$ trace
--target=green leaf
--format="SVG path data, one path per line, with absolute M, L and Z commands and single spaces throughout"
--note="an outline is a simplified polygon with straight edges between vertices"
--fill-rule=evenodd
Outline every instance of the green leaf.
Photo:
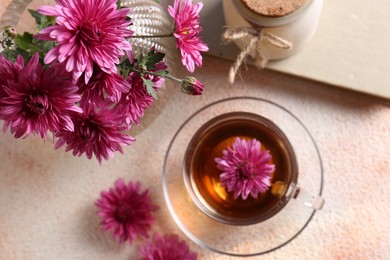
M 158 100 L 157 94 L 153 87 L 154 86 L 154 82 L 150 80 L 143 78 L 142 79 L 146 88 L 147 93 L 153 97 L 154 99 Z
M 41 23 L 41 19 L 43 15 L 39 13 L 35 10 L 31 9 L 28 9 L 28 11 L 35 20 L 37 24 L 40 24 Z
M 31 43 L 33 39 L 33 35 L 31 33 L 25 32 L 24 31 L 23 35 L 18 34 L 18 35 L 15 37 L 21 41 L 26 42 L 27 42 Z
M 156 64 L 162 61 L 165 56 L 165 54 L 163 53 L 157 52 L 153 50 L 147 54 L 147 59 L 145 65 L 147 70 L 154 70 Z
M 41 47 L 33 43 L 33 39 L 32 34 L 25 32 L 22 36 L 18 35 L 17 36 L 15 39 L 15 41 L 18 47 L 19 48 L 29 53 L 40 52 L 42 51 Z
M 170 73 L 166 70 L 161 70 L 155 73 L 159 73 L 157 74 L 161 75 L 161 77 L 165 77 L 164 76 L 169 74 Z
M 15 62 L 18 55 L 21 55 L 23 57 L 24 61 L 28 61 L 31 57 L 31 55 L 27 52 L 26 51 L 19 48 L 16 48 L 16 50 L 12 49 L 6 50 L 2 52 L 3 56 L 5 57 L 12 62 Z
M 15 61 L 18 55 L 18 52 L 16 50 L 10 49 L 8 50 L 4 50 L 1 54 L 5 57 L 12 62 L 16 62 Z
M 160 52 L 155 52 L 151 57 L 150 55 L 148 61 L 151 63 L 155 64 L 161 62 L 165 56 L 165 54 Z
M 31 57 L 31 54 L 30 54 L 26 51 L 19 48 L 17 48 L 15 52 L 15 59 L 16 61 L 16 57 L 19 55 L 21 55 L 26 63 L 27 62 L 28 62 Z
M 148 56 L 146 55 L 142 55 L 142 53 L 138 59 L 138 66 L 141 68 L 146 68 L 146 64 L 148 63 Z
M 130 60 L 129 60 L 126 55 L 126 58 L 122 58 L 120 63 L 118 67 L 119 71 L 119 73 L 122 77 L 127 78 L 130 73 L 134 67 L 134 64 L 130 63 Z M 134 60 L 135 64 L 137 61 L 135 58 Z
M 32 43 L 40 47 L 40 53 L 41 57 L 45 56 L 47 52 L 48 52 L 55 47 L 55 42 L 53 41 L 44 41 L 33 38 L 33 39 Z
M 57 23 L 54 16 L 49 16 L 43 15 L 34 10 L 30 9 L 28 11 L 35 20 L 39 31 L 46 28 Z
M 39 26 L 40 24 L 42 28 L 43 27 L 48 24 L 48 17 L 44 16 L 41 16 Z

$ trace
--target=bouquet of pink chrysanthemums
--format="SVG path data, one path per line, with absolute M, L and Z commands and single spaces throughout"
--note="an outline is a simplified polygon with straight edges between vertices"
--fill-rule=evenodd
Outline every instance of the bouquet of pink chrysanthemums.
M 55 6 L 43 6 L 29 12 L 36 20 L 38 31 L 35 35 L 27 32 L 20 36 L 12 26 L 5 26 L 1 43 L 3 50 L 0 60 L 0 119 L 4 121 L 3 132 L 9 131 L 17 138 L 25 138 L 35 133 L 45 140 L 49 132 L 53 133 L 56 148 L 65 146 L 66 151 L 73 151 L 73 155 L 80 156 L 85 153 L 90 160 L 94 155 L 99 162 L 114 156 L 115 151 L 123 152 L 122 145 L 130 145 L 135 139 L 127 133 L 133 124 L 140 124 L 145 111 L 157 98 L 159 88 L 163 86 L 166 78 L 180 83 L 182 92 L 193 95 L 201 95 L 204 85 L 191 75 L 179 80 L 168 72 L 163 53 L 159 53 L 152 47 L 148 53 L 134 57 L 130 38 L 135 37 L 129 27 L 132 23 L 131 9 L 123 8 L 117 0 L 56 0 Z M 175 0 L 173 7 L 169 6 L 167 11 L 173 18 L 172 35 L 176 40 L 176 47 L 180 50 L 182 62 L 189 72 L 202 65 L 201 52 L 207 51 L 208 47 L 200 38 L 199 14 L 203 3 L 192 4 L 192 0 Z

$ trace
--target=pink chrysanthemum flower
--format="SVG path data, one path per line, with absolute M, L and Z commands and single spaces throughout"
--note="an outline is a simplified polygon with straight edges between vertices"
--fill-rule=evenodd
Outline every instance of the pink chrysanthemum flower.
M 106 104 L 106 100 L 107 98 L 114 103 L 119 101 L 121 97 L 122 93 L 126 93 L 130 91 L 131 86 L 122 76 L 117 73 L 111 73 L 109 74 L 103 71 L 95 64 L 92 77 L 90 79 L 88 84 L 85 84 L 84 80 L 79 79 L 77 83 L 80 89 L 80 93 L 82 93 L 82 97 L 81 102 L 82 105 L 89 102 L 95 103 L 99 106 Z
M 2 83 L 2 96 L 0 102 L 0 119 L 5 120 L 4 129 L 4 133 L 10 127 L 11 132 L 15 138 L 26 137 L 33 133 L 38 134 L 41 138 L 45 139 L 48 130 L 55 133 L 63 129 L 73 132 L 74 126 L 69 113 L 76 112 L 81 114 L 82 110 L 74 104 L 80 100 L 80 96 L 76 93 L 78 89 L 74 84 L 70 76 L 67 80 L 64 71 L 58 66 L 51 67 L 44 70 L 39 62 L 39 55 L 35 53 L 25 68 L 20 68 L 24 62 L 20 56 L 12 67 L 9 63 L 2 59 L 0 74 L 6 70 L 10 76 L 10 79 L 5 81 L 1 79 Z M 19 74 L 16 77 L 15 73 Z
M 207 45 L 199 38 L 199 34 L 201 31 L 201 27 L 199 21 L 199 13 L 203 6 L 203 2 L 199 2 L 193 5 L 192 0 L 174 0 L 174 6 L 169 6 L 168 9 L 169 14 L 174 18 L 175 25 L 174 32 L 174 37 L 176 38 L 177 46 L 180 50 L 181 54 L 182 62 L 189 72 L 194 72 L 195 66 L 202 67 L 202 56 L 200 52 L 203 51 L 203 52 L 208 51 Z
M 181 241 L 177 235 L 168 235 L 160 236 L 157 232 L 154 236 L 154 241 L 149 241 L 143 245 L 139 249 L 139 253 L 141 257 L 141 260 L 193 260 L 197 259 L 197 254 L 190 251 L 189 247 L 185 241 Z
M 101 69 L 107 73 L 113 73 L 117 71 L 116 64 L 119 64 L 119 57 L 124 55 L 126 50 L 130 50 L 132 45 L 124 38 L 132 36 L 132 31 L 126 28 L 132 23 L 125 18 L 130 11 L 130 9 L 125 8 L 117 10 L 116 0 L 101 0 L 97 1 L 81 0 L 57 0 L 56 6 L 42 6 L 37 9 L 38 12 L 45 15 L 56 17 L 56 25 L 54 25 L 42 30 L 36 37 L 42 40 L 55 40 L 58 45 L 47 53 L 44 60 L 47 65 L 56 60 L 65 65 L 67 71 L 73 72 L 74 78 L 79 78 L 85 71 L 84 78 L 86 84 L 93 74 L 93 64 L 96 63 Z
M 114 239 L 118 239 L 120 243 L 129 240 L 130 244 L 139 236 L 149 237 L 147 233 L 155 219 L 151 213 L 159 208 L 157 206 L 153 205 L 148 190 L 141 192 L 141 184 L 138 182 L 134 183 L 130 181 L 127 186 L 122 179 L 118 179 L 115 183 L 114 187 L 110 188 L 109 191 L 101 191 L 101 197 L 97 200 L 96 205 L 99 209 L 97 214 L 102 220 L 101 225 L 104 230 L 112 230 Z
M 121 99 L 118 103 L 115 109 L 122 115 L 126 118 L 127 125 L 131 125 L 133 123 L 139 125 L 146 109 L 151 106 L 155 99 L 146 91 L 146 88 L 142 79 L 137 73 L 131 72 L 127 80 L 130 83 L 131 87 L 130 91 L 126 93 L 123 93 Z M 153 88 L 157 92 L 161 88 L 165 81 L 165 79 L 161 77 L 155 76 L 149 74 L 144 76 L 145 79 L 151 80 L 154 84 Z M 155 65 L 155 71 L 165 70 L 167 67 L 164 62 L 160 62 Z
M 255 139 L 248 140 L 237 138 L 233 144 L 233 147 L 228 146 L 226 150 L 223 150 L 223 156 L 220 158 L 214 158 L 218 169 L 222 171 L 220 179 L 222 185 L 227 188 L 228 192 L 234 192 L 234 199 L 237 199 L 241 195 L 242 199 L 246 200 L 250 193 L 254 198 L 257 198 L 259 193 L 263 193 L 270 187 L 271 183 L 272 174 L 275 168 L 274 164 L 270 163 L 272 157 L 268 150 L 261 150 L 261 143 Z
M 100 165 L 102 162 L 102 158 L 106 160 L 114 157 L 114 152 L 118 151 L 123 153 L 122 145 L 129 145 L 135 141 L 135 139 L 129 135 L 122 132 L 127 128 L 122 125 L 123 119 L 116 114 L 115 111 L 111 110 L 107 107 L 106 108 L 96 109 L 93 104 L 87 104 L 83 107 L 84 113 L 80 114 L 74 114 L 72 117 L 75 127 L 73 132 L 67 131 L 61 131 L 56 134 L 57 140 L 55 147 L 57 149 L 66 144 L 66 147 L 65 151 L 73 150 L 73 156 L 80 156 L 85 153 L 88 159 L 91 159 L 94 154 Z

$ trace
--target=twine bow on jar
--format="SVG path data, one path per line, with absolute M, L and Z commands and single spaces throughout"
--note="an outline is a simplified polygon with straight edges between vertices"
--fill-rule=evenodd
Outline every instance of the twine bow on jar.
M 248 37 L 249 41 L 247 45 L 245 46 L 237 57 L 229 72 L 229 82 L 233 85 L 237 73 L 239 68 L 247 56 L 251 54 L 254 59 L 254 65 L 259 68 L 264 68 L 267 62 L 268 62 L 268 58 L 264 55 L 261 49 L 260 43 L 264 40 L 268 42 L 274 46 L 283 49 L 292 49 L 293 45 L 292 43 L 280 37 L 268 32 L 263 31 L 263 28 L 259 27 L 244 27 L 226 28 L 222 36 L 222 42 L 228 43 L 232 41 Z

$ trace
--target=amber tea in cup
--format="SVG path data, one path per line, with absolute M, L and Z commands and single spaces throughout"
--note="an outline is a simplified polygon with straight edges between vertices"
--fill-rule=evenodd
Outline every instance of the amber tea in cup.
M 235 225 L 245 225 L 259 223 L 277 214 L 287 203 L 291 197 L 291 192 L 295 187 L 298 176 L 298 168 L 294 152 L 290 143 L 281 130 L 270 120 L 259 115 L 247 112 L 231 112 L 211 119 L 198 129 L 190 141 L 184 156 L 183 172 L 185 185 L 192 200 L 201 211 L 210 217 L 220 222 Z M 259 194 L 257 198 L 250 196 L 245 200 L 240 197 L 234 199 L 233 192 L 228 192 L 221 184 L 219 177 L 221 171 L 217 168 L 214 158 L 222 156 L 222 151 L 233 144 L 237 137 L 244 139 L 256 139 L 261 142 L 262 149 L 268 149 L 272 157 L 272 162 L 275 166 L 271 181 L 271 187 L 263 193 Z

